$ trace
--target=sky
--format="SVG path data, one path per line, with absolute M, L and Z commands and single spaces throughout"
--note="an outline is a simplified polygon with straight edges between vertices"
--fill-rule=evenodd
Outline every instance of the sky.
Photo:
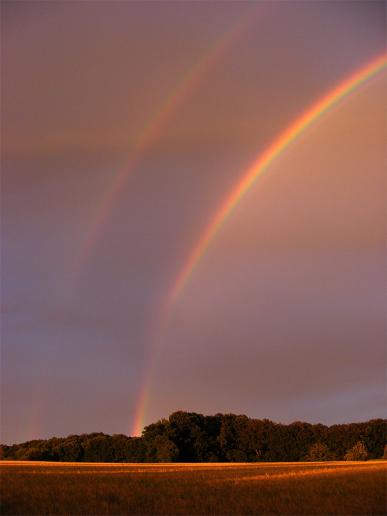
M 213 240 L 173 303 L 169 296 L 179 274 L 215 213 L 251 164 L 292 121 L 334 87 L 387 50 L 384 1 L 231 1 L 163 1 L 156 2 L 94 1 L 3 1 L 1 7 L 2 41 L 2 380 L 1 441 L 5 443 L 98 431 L 134 435 L 142 427 L 179 409 L 207 414 L 234 413 L 286 423 L 298 420 L 331 424 L 385 417 L 386 395 L 385 199 L 386 71 L 371 77 L 324 114 L 277 158 L 242 198 Z

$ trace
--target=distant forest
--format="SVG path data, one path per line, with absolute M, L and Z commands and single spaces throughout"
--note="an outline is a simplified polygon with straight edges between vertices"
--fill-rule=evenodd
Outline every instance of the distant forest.
M 52 438 L 45 440 L 35 440 L 10 446 L 1 445 L 1 459 L 87 462 L 233 462 L 343 460 L 362 460 L 386 457 L 387 420 L 377 419 L 362 423 L 344 424 L 329 426 L 296 422 L 287 425 L 265 420 L 251 419 L 244 415 L 218 414 L 211 416 L 179 411 L 170 416 L 146 427 L 140 437 L 130 437 L 120 434 L 110 436 L 103 433 L 72 435 L 65 438 Z

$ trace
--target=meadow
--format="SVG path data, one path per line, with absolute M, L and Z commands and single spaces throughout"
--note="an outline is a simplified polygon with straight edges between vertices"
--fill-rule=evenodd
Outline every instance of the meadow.
M 110 463 L 65 463 L 2 461 L 0 465 L 2 488 L 1 515 L 120 515 L 124 514 L 155 515 L 259 514 L 328 515 L 381 515 L 387 512 L 386 498 L 387 461 L 347 462 L 271 463 L 140 464 Z

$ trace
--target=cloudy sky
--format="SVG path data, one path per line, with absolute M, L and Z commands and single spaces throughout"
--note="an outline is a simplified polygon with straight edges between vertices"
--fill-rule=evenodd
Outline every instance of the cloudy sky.
M 302 134 L 254 184 L 222 227 L 172 306 L 168 305 L 168 293 L 214 214 L 248 167 L 281 132 L 309 106 L 385 50 L 385 5 L 383 1 L 163 2 L 50 1 L 2 1 L 2 215 L 2 442 L 10 442 L 95 431 L 132 434 L 136 428 L 180 409 L 205 413 L 230 412 L 287 423 L 296 420 L 331 424 L 382 417 L 385 404 L 385 107 L 385 71 L 367 80 Z

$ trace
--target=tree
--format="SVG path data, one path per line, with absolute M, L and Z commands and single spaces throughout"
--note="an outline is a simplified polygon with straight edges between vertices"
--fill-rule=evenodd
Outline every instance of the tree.
M 384 450 L 383 459 L 387 459 L 387 443 L 384 447 Z
M 358 441 L 352 448 L 348 450 L 344 457 L 345 460 L 349 461 L 353 461 L 366 460 L 368 456 L 368 452 L 364 442 L 360 441 Z
M 379 458 L 383 455 L 383 451 L 386 440 L 386 434 L 387 430 L 385 421 L 381 419 L 376 419 L 362 424 L 364 428 L 359 436 L 359 440 L 363 441 L 367 449 L 369 459 L 375 459 Z
M 30 447 L 25 449 L 21 451 L 20 452 L 18 456 L 18 460 L 37 461 L 42 460 L 42 453 L 40 448 L 36 446 L 37 447 Z
M 192 412 L 176 411 L 167 419 L 162 419 L 146 427 L 141 437 L 131 437 L 121 434 L 111 436 L 100 433 L 73 435 L 61 438 L 55 437 L 45 440 L 37 439 L 0 448 L 0 459 L 63 461 L 150 462 L 165 462 L 255 461 L 292 461 L 307 460 L 311 461 L 334 460 L 363 460 L 383 457 L 387 459 L 386 437 L 387 429 L 387 420 L 377 419 L 362 423 L 341 424 L 328 427 L 320 424 L 316 425 L 300 422 L 295 422 L 289 425 L 275 423 L 269 420 L 250 419 L 246 416 L 230 414 L 219 414 L 208 416 Z
M 6 459 L 8 456 L 9 451 L 10 447 L 11 446 L 4 445 L 0 445 L 0 460 Z
M 333 455 L 326 444 L 320 442 L 316 442 L 310 447 L 308 452 L 305 458 L 306 461 L 328 461 L 334 459 Z
M 243 415 L 239 415 L 227 414 L 222 417 L 221 425 L 219 430 L 218 441 L 222 456 L 226 461 L 235 462 L 245 462 L 247 459 L 247 455 L 249 440 L 249 435 L 248 430 L 250 421 L 248 417 Z
M 84 461 L 89 462 L 113 462 L 113 450 L 111 444 L 111 437 L 107 435 L 102 434 L 92 434 L 91 438 L 86 440 L 84 444 Z
M 175 462 L 179 454 L 179 450 L 175 444 L 165 436 L 157 436 L 153 442 L 153 444 L 155 451 L 155 458 L 156 462 Z

